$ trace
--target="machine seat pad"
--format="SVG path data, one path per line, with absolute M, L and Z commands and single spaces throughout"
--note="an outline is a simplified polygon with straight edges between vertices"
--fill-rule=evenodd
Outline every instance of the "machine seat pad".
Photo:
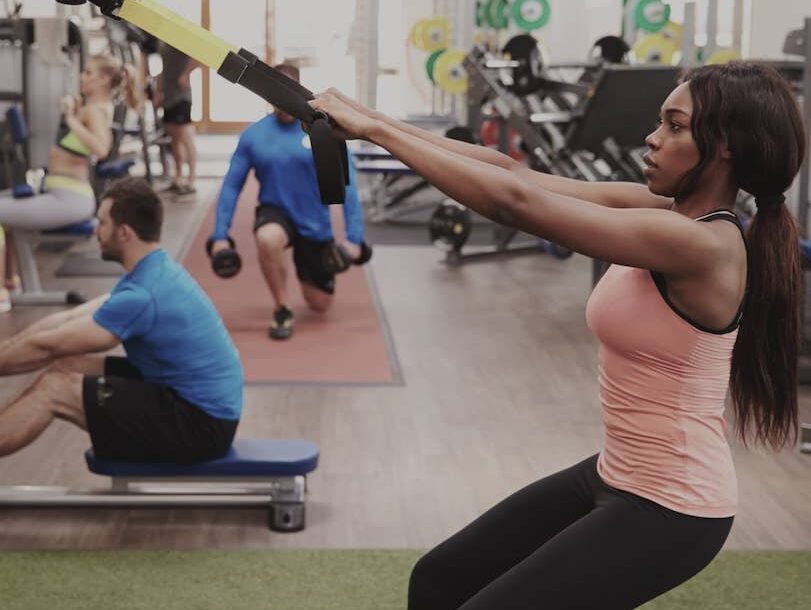
M 88 237 L 94 235 L 96 227 L 96 220 L 92 218 L 81 222 L 52 229 L 44 230 L 43 233 L 51 235 L 72 235 Z
M 314 443 L 304 440 L 276 439 L 251 439 L 237 438 L 233 443 L 227 454 L 220 458 L 206 462 L 187 464 L 159 463 L 141 463 L 99 460 L 95 456 L 91 447 L 84 453 L 89 470 L 100 475 L 123 477 L 198 477 L 202 478 L 227 476 L 244 477 L 282 477 L 304 475 L 315 470 L 318 464 L 319 448 Z
M 113 178 L 120 177 L 126 175 L 131 167 L 137 162 L 133 159 L 121 159 L 117 160 L 104 162 L 98 164 L 95 169 L 96 175 L 100 177 Z

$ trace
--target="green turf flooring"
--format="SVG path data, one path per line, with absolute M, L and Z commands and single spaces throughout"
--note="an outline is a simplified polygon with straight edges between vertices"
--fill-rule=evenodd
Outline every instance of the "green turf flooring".
M 412 551 L 336 550 L 238 550 L 230 551 L 64 551 L 0 552 L 0 607 L 4 610 L 137 610 L 235 610 L 239 609 L 304 610 L 404 610 L 408 575 L 420 552 Z M 722 553 L 706 570 L 681 587 L 644 606 L 648 610 L 706 609 L 719 610 L 804 610 L 811 607 L 811 552 L 738 552 L 730 551 Z

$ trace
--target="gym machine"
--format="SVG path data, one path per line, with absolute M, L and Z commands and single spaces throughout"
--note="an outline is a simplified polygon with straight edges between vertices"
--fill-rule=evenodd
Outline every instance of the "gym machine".
M 118 159 L 126 138 L 134 138 L 138 141 L 146 179 L 151 185 L 154 180 L 149 158 L 149 139 L 147 134 L 145 118 L 142 107 L 135 111 L 135 125 L 130 127 L 127 123 L 128 109 L 123 100 L 118 100 L 115 107 L 112 125 L 113 141 L 111 152 L 107 157 L 111 160 Z M 115 57 L 123 64 L 135 67 L 139 66 L 139 57 L 136 55 L 141 53 L 141 45 L 146 38 L 145 34 L 137 28 L 121 21 L 104 19 L 104 27 L 110 52 Z M 106 175 L 103 171 L 99 181 L 100 185 L 96 192 L 103 190 Z M 126 172 L 133 163 L 126 164 L 126 170 L 120 169 Z M 115 172 L 110 172 L 112 180 L 116 178 Z
M 811 139 L 811 17 L 804 19 L 803 27 L 788 34 L 782 52 L 800 58 L 792 62 L 780 62 L 773 65 L 793 84 L 796 93 L 802 100 L 803 119 L 808 130 L 807 137 Z M 802 235 L 806 238 L 801 244 L 806 279 L 811 268 L 811 249 L 808 235 L 809 207 L 811 207 L 811 161 L 807 154 L 799 175 L 797 211 L 798 222 Z M 809 329 L 811 325 L 811 294 L 809 290 L 810 283 L 806 281 L 804 305 L 803 343 L 804 347 L 800 357 L 798 376 L 799 383 L 806 385 L 811 384 L 811 356 L 808 345 L 811 340 Z M 811 424 L 803 423 L 800 430 L 801 452 L 811 454 Z
M 347 150 L 344 142 L 335 138 L 327 116 L 314 110 L 307 102 L 314 98 L 314 94 L 294 80 L 269 66 L 247 50 L 230 45 L 207 30 L 175 13 L 153 0 L 90 0 L 106 17 L 125 21 L 166 42 L 233 83 L 239 84 L 303 122 L 309 133 L 322 203 L 344 203 L 345 187 L 349 180 Z M 56 0 L 62 4 L 81 5 L 89 0 Z
M 482 126 L 486 121 L 496 122 L 498 149 L 512 156 L 525 155 L 529 166 L 540 171 L 588 181 L 610 180 L 643 181 L 641 156 L 638 151 L 649 133 L 662 101 L 677 83 L 678 68 L 660 65 L 630 66 L 622 64 L 629 48 L 620 38 L 606 37 L 595 44 L 594 60 L 587 63 L 549 66 L 533 36 L 523 34 L 510 39 L 499 57 L 481 45 L 476 46 L 464 62 L 469 74 L 468 107 L 468 127 L 473 134 L 483 131 Z M 468 258 L 461 250 L 470 233 L 470 213 L 447 200 L 436 211 L 431 221 L 431 239 L 447 250 L 447 262 L 457 264 Z M 509 244 L 518 231 L 500 226 L 494 235 L 494 247 L 489 251 L 476 253 L 475 258 L 512 251 Z M 562 258 L 571 255 L 570 251 L 555 244 L 541 242 L 542 249 Z M 557 75 L 560 70 L 578 71 L 576 81 L 566 81 Z M 594 283 L 602 275 L 605 265 L 595 260 L 593 271 Z M 517 248 L 516 252 L 538 251 L 538 246 Z
M 578 119 L 572 123 L 567 134 L 566 145 L 570 150 L 576 151 L 575 158 L 583 158 L 588 152 L 605 162 L 612 171 L 609 179 L 640 182 L 645 181 L 640 169 L 641 161 L 638 151 L 646 136 L 652 131 L 654 118 L 658 116 L 660 105 L 677 83 L 679 68 L 670 66 L 636 66 L 610 65 L 603 70 Z M 594 259 L 592 265 L 592 287 L 596 284 L 607 268 L 607 263 Z
M 15 18 L 0 20 L 0 72 L 4 77 L 0 83 L 0 105 L 4 114 L 11 104 L 22 108 L 24 119 L 30 129 L 22 152 L 30 167 L 47 167 L 48 156 L 59 121 L 59 109 L 56 101 L 69 94 L 78 95 L 78 77 L 86 58 L 84 38 L 79 27 L 71 21 L 58 18 Z M 7 188 L 7 184 L 0 187 Z
M 28 140 L 27 128 L 18 107 L 14 105 L 9 107 L 5 114 L 6 120 L 0 124 L 0 155 L 4 169 L 4 181 L 0 184 L 11 185 L 12 196 L 16 199 L 21 199 L 33 196 L 34 192 L 26 180 L 28 164 L 25 156 Z

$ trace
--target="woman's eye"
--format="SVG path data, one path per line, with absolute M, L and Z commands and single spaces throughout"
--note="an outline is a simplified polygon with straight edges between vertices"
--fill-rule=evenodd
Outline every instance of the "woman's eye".
M 682 128 L 681 126 L 675 123 L 671 123 L 670 125 L 671 129 L 673 132 L 677 132 L 681 130 Z

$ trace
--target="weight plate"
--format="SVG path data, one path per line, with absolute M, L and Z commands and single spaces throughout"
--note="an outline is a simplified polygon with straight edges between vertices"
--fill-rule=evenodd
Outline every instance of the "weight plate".
M 660 33 L 646 36 L 637 41 L 632 48 L 633 54 L 638 63 L 673 65 L 674 57 L 680 49 L 674 41 L 666 37 Z
M 488 4 L 487 11 L 488 22 L 491 27 L 497 30 L 505 29 L 509 26 L 508 11 L 508 0 L 490 0 Z
M 634 22 L 637 29 L 653 33 L 659 32 L 669 22 L 671 10 L 670 5 L 666 4 L 661 0 L 638 0 L 634 10 Z
M 719 65 L 728 63 L 731 61 L 742 59 L 740 53 L 733 49 L 720 49 L 710 55 L 706 62 L 707 65 L 714 64 L 719 64 Z
M 537 39 L 529 34 L 520 34 L 510 39 L 504 47 L 502 51 L 504 55 L 519 62 L 519 66 L 513 69 L 513 84 L 509 89 L 519 95 L 527 95 L 537 90 L 540 86 L 540 81 L 544 67 L 544 58 Z
M 468 82 L 468 74 L 463 64 L 466 54 L 463 50 L 452 49 L 444 52 L 435 61 L 433 70 L 434 82 L 442 89 L 453 94 L 461 94 L 467 92 Z
M 596 41 L 590 54 L 592 59 L 609 63 L 625 63 L 630 48 L 625 40 L 617 36 L 604 36 Z
M 525 31 L 530 31 L 542 28 L 548 23 L 551 15 L 551 8 L 548 0 L 518 0 L 512 4 L 511 14 L 512 19 L 519 27 Z
M 439 205 L 431 217 L 429 225 L 429 233 L 431 241 L 434 245 L 446 250 L 460 250 L 469 237 L 472 227 L 470 212 L 458 203 L 448 200 Z
M 420 19 L 413 25 L 409 35 L 409 40 L 414 47 L 422 51 L 433 52 L 447 47 L 449 35 L 449 25 L 446 19 L 442 18 Z
M 436 61 L 440 55 L 444 53 L 446 49 L 440 49 L 430 54 L 426 62 L 426 66 L 425 66 L 428 77 L 431 82 L 435 84 L 434 75 L 434 68 Z

